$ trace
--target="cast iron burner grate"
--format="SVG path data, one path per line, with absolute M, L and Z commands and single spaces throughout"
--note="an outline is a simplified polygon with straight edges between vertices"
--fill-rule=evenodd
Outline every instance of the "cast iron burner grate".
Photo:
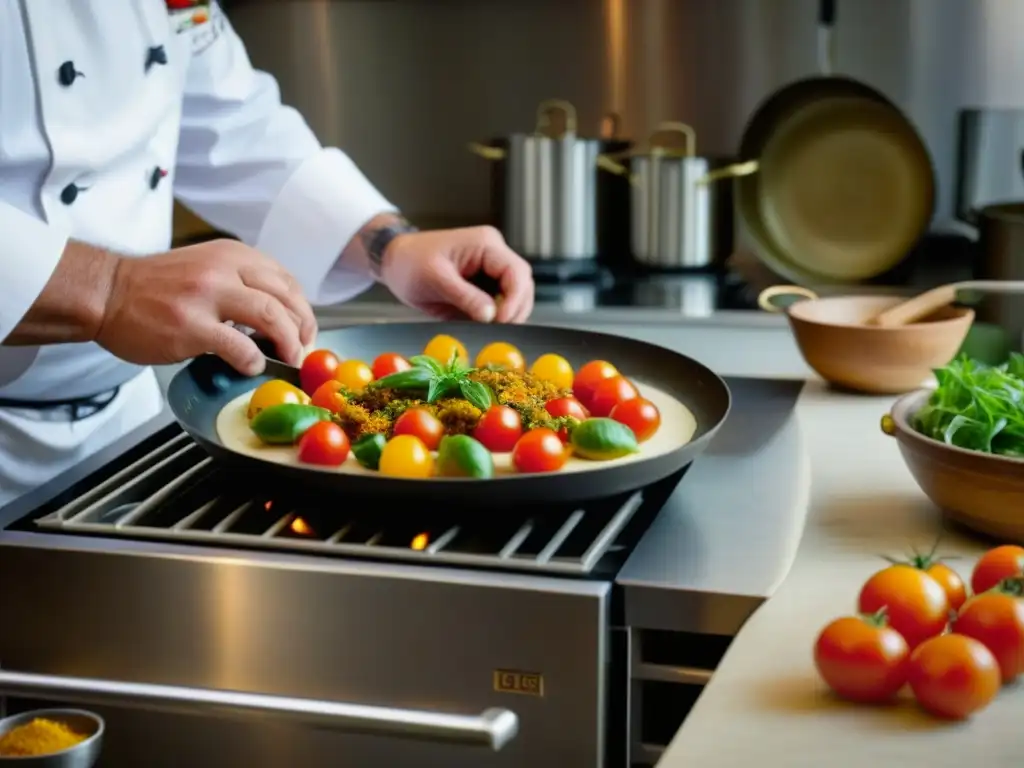
M 430 509 L 408 514 L 389 514 L 357 500 L 321 500 L 277 498 L 255 493 L 243 477 L 221 469 L 186 434 L 178 433 L 81 496 L 35 521 L 36 526 L 47 531 L 289 551 L 323 555 L 579 575 L 591 574 L 605 555 L 617 550 L 617 540 L 643 503 L 643 492 L 587 503 L 584 508 L 563 507 L 509 511 L 481 510 L 475 515 Z

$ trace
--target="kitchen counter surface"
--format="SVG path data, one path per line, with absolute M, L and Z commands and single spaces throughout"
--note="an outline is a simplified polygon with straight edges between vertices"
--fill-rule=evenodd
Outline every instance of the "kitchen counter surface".
M 919 490 L 902 461 L 895 441 L 880 432 L 879 421 L 894 399 L 841 395 L 813 381 L 804 391 L 797 409 L 811 463 L 810 504 L 805 528 L 792 569 L 775 594 L 748 620 L 659 764 L 663 768 L 688 766 L 733 768 L 747 764 L 796 768 L 803 766 L 926 765 L 930 768 L 959 767 L 974 759 L 988 765 L 1011 765 L 1019 759 L 1019 724 L 1024 711 L 1024 690 L 1008 690 L 969 724 L 947 724 L 928 718 L 908 700 L 893 708 L 871 709 L 841 703 L 826 694 L 813 669 L 811 649 L 818 632 L 830 619 L 852 611 L 862 581 L 884 564 L 879 555 L 899 556 L 912 547 L 929 548 L 943 525 L 935 509 Z M 956 566 L 965 577 L 986 543 L 958 531 L 945 531 L 940 552 L 959 557 Z

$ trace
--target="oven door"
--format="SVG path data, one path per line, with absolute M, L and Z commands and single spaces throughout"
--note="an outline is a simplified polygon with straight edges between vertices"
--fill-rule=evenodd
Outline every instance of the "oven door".
M 7 532 L 0 536 L 0 688 L 10 712 L 34 705 L 33 699 L 89 706 L 107 720 L 101 766 L 167 768 L 244 765 L 248 768 L 441 765 L 451 768 L 604 765 L 605 668 L 610 586 L 606 583 L 536 576 L 324 560 L 277 554 L 195 549 L 155 543 Z

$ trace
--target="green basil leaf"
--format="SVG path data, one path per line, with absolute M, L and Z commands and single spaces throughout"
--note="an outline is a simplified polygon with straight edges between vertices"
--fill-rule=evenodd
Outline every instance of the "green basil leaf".
M 373 382 L 374 388 L 387 389 L 427 389 L 436 375 L 430 369 L 423 367 L 413 367 L 413 368 L 395 373 Z
M 472 404 L 481 410 L 486 410 L 494 404 L 494 399 L 493 394 L 487 386 L 481 383 L 468 379 L 463 379 L 459 381 L 459 389 L 463 397 Z
M 434 358 L 426 355 L 419 355 L 409 358 L 410 363 L 415 367 L 428 369 L 436 375 L 441 375 L 445 372 L 442 364 Z

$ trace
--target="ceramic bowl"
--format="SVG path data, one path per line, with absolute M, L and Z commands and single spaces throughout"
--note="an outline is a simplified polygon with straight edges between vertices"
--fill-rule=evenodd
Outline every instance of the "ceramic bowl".
M 919 322 L 898 327 L 886 328 L 870 325 L 869 320 L 882 311 L 905 300 L 897 296 L 858 295 L 821 298 L 808 289 L 797 286 L 774 286 L 762 292 L 758 300 L 759 306 L 766 311 L 785 312 L 800 351 L 807 364 L 826 381 L 844 388 L 871 394 L 903 394 L 921 387 L 935 369 L 945 366 L 957 355 L 969 331 L 974 318 L 973 309 L 948 306 Z M 785 307 L 775 303 L 782 297 L 793 301 Z
M 913 416 L 927 403 L 931 390 L 920 390 L 901 397 L 882 421 L 882 430 L 897 440 L 900 452 L 916 482 L 925 494 L 951 518 L 969 528 L 1000 540 L 1024 544 L 1024 459 L 997 456 L 951 446 L 923 435 L 913 427 Z
M 78 733 L 88 737 L 69 749 L 60 752 L 36 756 L 0 757 L 0 766 L 18 766 L 18 768 L 92 768 L 99 759 L 105 727 L 103 719 L 94 713 L 77 709 L 41 709 L 18 714 L 0 720 L 0 736 L 17 727 L 26 724 L 37 718 L 63 723 Z

